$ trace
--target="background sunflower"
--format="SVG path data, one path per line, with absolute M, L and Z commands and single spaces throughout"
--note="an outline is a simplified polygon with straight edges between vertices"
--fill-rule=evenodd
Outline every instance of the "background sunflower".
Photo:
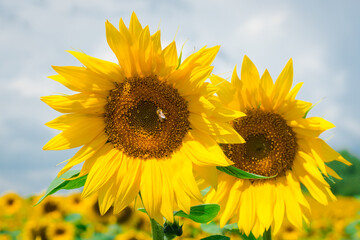
M 291 90 L 293 79 L 293 67 L 291 58 L 275 82 L 274 83 L 266 69 L 261 78 L 254 64 L 245 55 L 241 70 L 241 81 L 234 69 L 231 83 L 215 75 L 210 79 L 220 89 L 216 92 L 222 102 L 233 109 L 245 112 L 246 116 L 233 120 L 233 126 L 245 139 L 247 143 L 239 144 L 221 144 L 225 154 L 235 163 L 234 167 L 259 175 L 267 176 L 272 178 L 258 180 L 254 179 L 248 180 L 241 179 L 222 173 L 219 177 L 219 185 L 217 191 L 213 188 L 209 193 L 206 201 L 218 203 L 222 206 L 220 217 L 220 226 L 237 221 L 239 229 L 248 235 L 252 232 L 256 238 L 272 226 L 274 234 L 278 232 L 285 216 L 292 225 L 301 229 L 303 220 L 308 221 L 307 215 L 310 211 L 310 207 L 302 192 L 303 185 L 317 201 L 325 205 L 331 200 L 336 200 L 324 178 L 330 176 L 340 179 L 338 175 L 329 167 L 325 163 L 337 160 L 346 164 L 351 164 L 318 137 L 322 132 L 335 126 L 321 117 L 307 117 L 312 104 L 295 98 L 303 83 L 298 84 Z

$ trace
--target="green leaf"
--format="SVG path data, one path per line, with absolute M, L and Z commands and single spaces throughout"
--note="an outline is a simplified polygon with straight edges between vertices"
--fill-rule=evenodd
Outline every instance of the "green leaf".
M 189 215 L 182 211 L 176 211 L 173 216 L 178 216 L 191 219 L 192 220 L 199 223 L 205 223 L 209 222 L 214 218 L 216 217 L 220 209 L 220 206 L 216 204 L 203 204 L 191 207 Z
M 216 235 L 223 234 L 224 234 L 224 232 L 219 225 L 214 222 L 212 222 L 205 224 L 205 223 L 200 226 L 203 231 L 207 233 Z
M 234 224 L 227 224 L 222 228 L 227 231 L 236 230 L 240 230 L 238 228 L 238 224 L 236 223 L 232 223 Z
M 230 240 L 230 238 L 226 236 L 222 235 L 212 235 L 214 236 L 205 237 L 207 238 L 203 238 L 200 240 Z
M 242 179 L 267 179 L 271 178 L 276 177 L 276 176 L 277 175 L 268 177 L 259 175 L 246 172 L 233 166 L 223 167 L 217 166 L 217 168 L 218 170 L 226 173 L 232 176 Z
M 247 234 L 241 233 L 240 234 L 243 240 L 257 240 L 257 238 L 255 238 L 255 236 L 250 232 L 249 236 L 245 235 Z M 259 239 L 262 239 L 260 236 Z
M 139 211 L 147 214 L 146 210 L 143 208 L 138 208 L 140 209 L 136 209 Z
M 78 176 L 80 172 L 80 170 L 70 170 L 62 174 L 59 178 L 55 178 L 50 184 L 46 192 L 34 206 L 38 205 L 40 203 L 48 196 L 53 194 L 62 189 L 67 189 L 67 190 L 80 188 L 80 187 L 84 186 L 84 185 L 86 181 L 87 175 L 81 177 L 73 180 L 66 180 L 64 179 L 69 179 Z

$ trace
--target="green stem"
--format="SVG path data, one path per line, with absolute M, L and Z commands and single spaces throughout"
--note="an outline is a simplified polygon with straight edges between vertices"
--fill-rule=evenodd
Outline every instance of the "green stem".
M 164 231 L 162 226 L 153 219 L 150 219 L 152 231 L 152 234 L 153 240 L 164 240 Z
M 265 230 L 264 234 L 263 235 L 263 240 L 271 240 L 272 239 L 271 232 L 271 228 L 270 226 L 268 230 Z

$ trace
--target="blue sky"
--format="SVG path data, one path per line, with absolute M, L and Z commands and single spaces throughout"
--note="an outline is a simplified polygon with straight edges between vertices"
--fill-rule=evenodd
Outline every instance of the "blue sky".
M 44 123 L 60 115 L 40 101 L 41 96 L 57 93 L 71 93 L 67 89 L 46 77 L 54 74 L 51 65 L 81 65 L 66 50 L 80 50 L 92 56 L 117 62 L 106 42 L 105 33 L 105 23 L 107 19 L 116 26 L 121 17 L 128 24 L 132 11 L 136 12 L 143 26 L 149 25 L 152 33 L 161 28 L 163 46 L 176 38 L 178 49 L 185 43 L 184 52 L 185 56 L 205 45 L 211 46 L 222 45 L 214 63 L 214 73 L 229 77 L 235 65 L 241 65 L 244 54 L 249 56 L 262 73 L 266 67 L 275 79 L 290 57 L 294 60 L 294 82 L 305 82 L 297 98 L 313 102 L 321 101 L 310 114 L 323 117 L 338 126 L 322 137 L 334 148 L 338 150 L 346 148 L 356 155 L 360 155 L 359 93 L 360 51 L 360 17 L 358 13 L 360 6 L 359 1 L 257 1 L 229 0 L 221 1 L 207 0 L 161 1 L 71 0 L 58 1 L 32 0 L 0 0 L 0 189 L 0 194 L 10 190 L 26 195 L 40 193 L 45 189 L 61 168 L 57 164 L 72 156 L 76 150 L 60 151 L 43 151 L 42 146 L 57 133 L 46 127 Z

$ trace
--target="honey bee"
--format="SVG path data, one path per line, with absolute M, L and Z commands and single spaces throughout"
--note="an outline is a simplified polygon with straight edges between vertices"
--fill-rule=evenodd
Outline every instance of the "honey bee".
M 156 112 L 159 117 L 160 122 L 162 122 L 166 120 L 166 118 L 165 113 L 161 110 L 163 109 L 158 108 L 156 111 Z

